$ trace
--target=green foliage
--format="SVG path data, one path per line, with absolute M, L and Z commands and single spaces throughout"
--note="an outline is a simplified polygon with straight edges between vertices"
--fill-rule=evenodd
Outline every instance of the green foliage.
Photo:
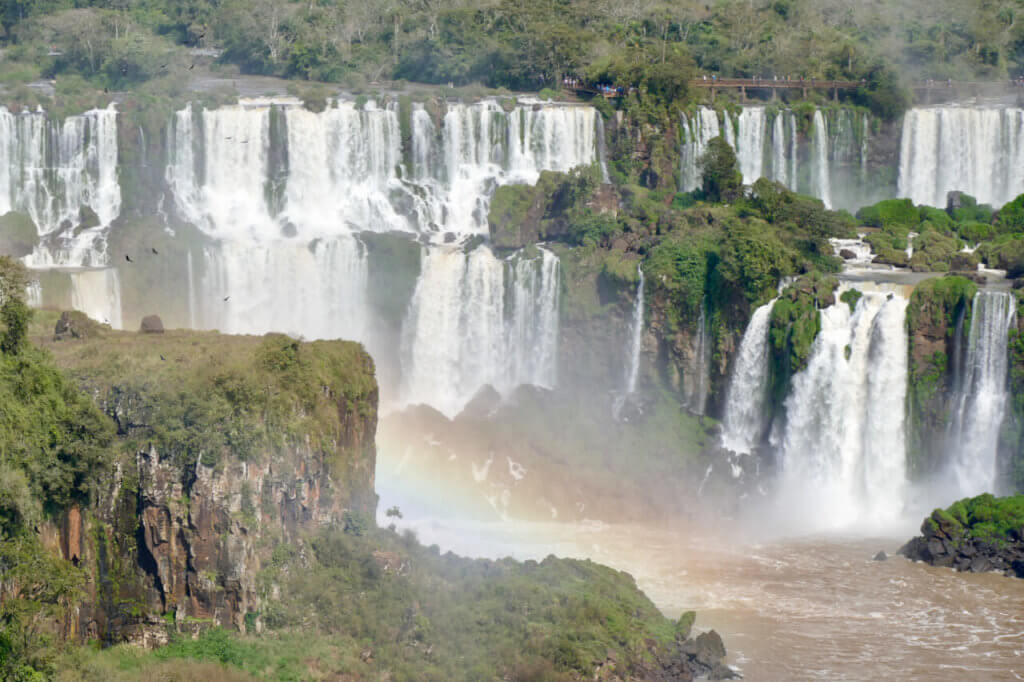
M 909 199 L 889 199 L 881 201 L 874 205 L 861 208 L 856 215 L 863 225 L 882 228 L 892 228 L 896 227 L 911 229 L 917 226 L 921 219 L 920 212 Z
M 847 304 L 849 306 L 851 313 L 855 310 L 857 304 L 863 295 L 859 290 L 852 288 L 845 291 L 840 297 L 840 301 Z
M 1007 270 L 1008 276 L 1012 278 L 1024 276 L 1024 233 L 998 235 L 994 240 L 980 244 L 978 252 L 990 267 Z
M 955 222 L 961 223 L 968 222 L 975 222 L 990 223 L 992 220 L 993 208 L 985 204 L 978 204 L 975 198 L 966 194 L 961 194 L 960 199 L 961 205 L 952 211 L 951 215 Z
M 710 140 L 707 144 L 705 152 L 698 161 L 698 167 L 701 173 L 703 195 L 708 201 L 717 202 L 733 202 L 742 196 L 742 178 L 734 150 L 721 136 Z
M 23 213 L 10 212 L 0 217 L 0 254 L 19 258 L 30 254 L 38 243 L 39 239 L 36 227 L 29 216 Z
M 1005 541 L 1014 537 L 1024 528 L 1024 495 L 998 498 L 986 493 L 973 498 L 965 498 L 953 504 L 945 511 L 938 509 L 932 514 L 942 515 L 943 520 L 952 522 L 955 527 L 962 527 L 965 537 L 989 541 Z
M 32 311 L 21 298 L 11 297 L 0 306 L 0 322 L 5 327 L 0 337 L 0 353 L 11 356 L 18 355 L 25 346 L 29 321 Z
M 772 309 L 769 331 L 769 347 L 771 366 L 771 394 L 774 398 L 773 403 L 780 406 L 787 394 L 791 377 L 806 367 L 814 341 L 820 329 L 820 309 L 829 306 L 834 300 L 833 293 L 838 283 L 836 279 L 815 272 L 800 278 L 781 293 Z
M 1024 195 L 1020 195 L 1012 201 L 1002 207 L 996 215 L 993 221 L 995 230 L 999 233 L 1020 233 L 1024 232 Z

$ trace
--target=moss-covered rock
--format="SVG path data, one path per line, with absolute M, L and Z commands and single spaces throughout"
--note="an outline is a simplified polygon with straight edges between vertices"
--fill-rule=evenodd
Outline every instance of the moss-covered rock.
M 908 463 L 911 476 L 921 476 L 933 473 L 941 466 L 945 449 L 944 436 L 950 413 L 952 395 L 951 372 L 956 356 L 963 356 L 970 323 L 971 304 L 978 285 L 963 277 L 948 276 L 926 280 L 915 288 L 907 308 L 907 324 L 909 344 L 908 391 Z
M 1024 233 L 1001 235 L 992 241 L 984 243 L 979 247 L 978 252 L 985 261 L 989 267 L 1006 270 L 1009 278 L 1015 278 L 1024 275 Z
M 916 226 L 921 221 L 920 212 L 910 199 L 889 199 L 881 201 L 874 205 L 861 208 L 856 215 L 863 225 L 882 228 L 887 227 L 899 227 L 910 229 Z
M 911 268 L 916 272 L 947 272 L 950 268 L 950 263 L 953 258 L 960 250 L 962 245 L 957 238 L 942 233 L 928 222 L 922 224 L 921 231 L 913 240 L 913 254 L 909 263 Z
M 806 367 L 814 341 L 821 327 L 820 309 L 835 303 L 834 291 L 839 282 L 834 278 L 813 273 L 802 277 L 784 290 L 773 307 L 769 332 L 771 367 L 771 393 L 774 405 L 780 407 L 788 391 L 792 376 Z
M 955 503 L 947 509 L 936 509 L 921 525 L 922 536 L 915 537 L 899 551 L 909 558 L 939 566 L 951 567 L 959 571 L 983 572 L 1000 571 L 1008 575 L 1024 578 L 1024 495 L 997 498 L 988 493 L 972 498 L 966 498 Z
M 19 258 L 30 255 L 39 242 L 39 238 L 36 226 L 32 220 L 27 214 L 16 212 L 9 212 L 0 217 L 0 255 L 7 255 Z

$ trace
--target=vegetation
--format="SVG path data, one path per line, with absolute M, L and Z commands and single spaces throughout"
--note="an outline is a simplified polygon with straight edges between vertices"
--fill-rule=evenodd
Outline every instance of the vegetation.
M 491 0 L 480 5 L 451 0 L 426 3 L 356 1 L 301 3 L 290 0 L 196 0 L 113 3 L 96 0 L 9 0 L 0 5 L 0 18 L 6 50 L 2 81 L 19 87 L 42 76 L 71 84 L 87 82 L 95 88 L 125 89 L 156 82 L 164 89 L 180 88 L 203 50 L 214 50 L 219 62 L 242 72 L 339 83 L 358 90 L 382 79 L 529 90 L 561 87 L 563 77 L 636 89 L 636 96 L 660 102 L 685 102 L 689 79 L 699 74 L 856 80 L 864 83 L 852 98 L 887 119 L 899 114 L 910 101 L 905 81 L 916 79 L 1000 80 L 1024 73 L 1024 24 L 1013 0 L 961 3 L 954 0 L 894 2 L 852 7 L 837 0 L 728 0 L 710 5 L 702 0 L 644 1 L 624 5 L 598 0 Z
M 973 498 L 965 498 L 955 503 L 945 510 L 937 509 L 926 523 L 943 522 L 943 530 L 948 534 L 961 536 L 965 540 L 971 539 L 995 542 L 1004 542 L 1010 540 L 1021 540 L 1021 532 L 1024 527 L 1024 495 L 999 498 L 987 493 Z

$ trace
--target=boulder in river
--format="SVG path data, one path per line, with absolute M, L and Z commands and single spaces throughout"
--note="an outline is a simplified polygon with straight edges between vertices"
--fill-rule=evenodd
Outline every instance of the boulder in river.
M 874 561 L 885 561 L 889 558 L 885 551 L 879 551 L 873 558 Z

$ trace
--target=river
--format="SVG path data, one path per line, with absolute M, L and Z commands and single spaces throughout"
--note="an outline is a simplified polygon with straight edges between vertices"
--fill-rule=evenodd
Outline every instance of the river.
M 439 521 L 422 519 L 406 522 L 423 541 L 466 556 L 541 558 L 551 553 L 565 557 L 589 558 L 628 572 L 667 616 L 675 618 L 685 609 L 698 611 L 697 629 L 715 629 L 722 635 L 729 652 L 728 662 L 748 680 L 1024 680 L 1024 581 L 995 574 L 961 574 L 891 556 L 886 562 L 872 560 L 879 549 L 893 555 L 906 537 L 863 538 L 834 535 L 761 540 L 734 529 L 719 529 L 713 533 L 674 525 L 633 525 Z

